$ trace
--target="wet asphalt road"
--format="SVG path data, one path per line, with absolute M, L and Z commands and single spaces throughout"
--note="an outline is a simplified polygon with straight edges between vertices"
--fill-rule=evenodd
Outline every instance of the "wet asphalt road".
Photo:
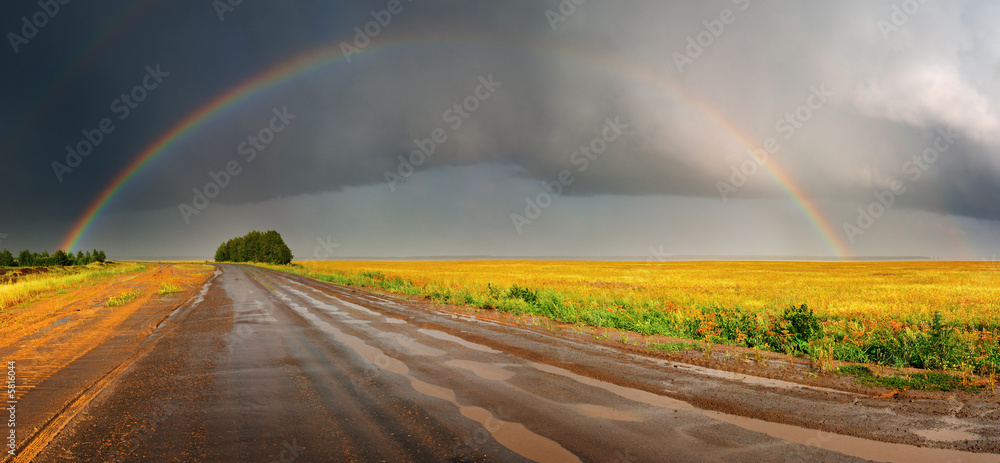
M 781 440 L 712 418 L 682 401 L 582 376 L 544 362 L 546 358 L 585 362 L 621 362 L 594 345 L 587 347 L 520 329 L 413 307 L 384 297 L 264 269 L 223 264 L 197 297 L 184 305 L 145 342 L 153 347 L 98 396 L 38 456 L 35 461 L 388 461 L 538 461 L 547 462 L 584 461 L 619 462 L 672 461 L 859 461 L 843 454 Z M 516 336 L 519 347 L 501 350 L 493 348 Z

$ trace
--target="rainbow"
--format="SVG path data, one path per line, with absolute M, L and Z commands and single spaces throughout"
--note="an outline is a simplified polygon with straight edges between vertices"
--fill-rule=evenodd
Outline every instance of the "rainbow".
M 326 45 L 306 52 L 271 68 L 216 97 L 176 123 L 172 128 L 157 138 L 133 159 L 101 192 L 74 224 L 62 242 L 61 249 L 75 249 L 97 218 L 134 175 L 153 159 L 164 152 L 173 144 L 205 123 L 250 98 L 287 81 L 317 69 L 343 62 L 345 58 L 338 44 Z M 576 50 L 539 48 L 524 50 L 530 52 L 544 50 L 564 56 L 577 57 L 600 70 L 614 72 L 664 89 L 703 113 L 733 137 L 742 146 L 748 149 L 759 149 L 759 142 L 755 142 L 722 114 L 669 80 L 646 68 L 616 56 Z M 833 253 L 839 258 L 851 255 L 837 230 L 825 216 L 819 206 L 772 157 L 763 166 L 793 200 L 820 234 Z M 398 45 L 407 45 L 413 42 L 396 42 L 368 48 L 361 52 L 366 54 Z M 425 44 L 447 44 L 451 42 L 425 42 Z
M 723 129 L 748 151 L 761 149 L 764 139 L 755 141 L 738 126 L 715 108 L 698 98 L 680 85 L 647 67 L 639 66 L 634 62 L 623 59 L 616 55 L 605 54 L 599 56 L 600 63 L 593 63 L 599 67 L 610 67 L 618 71 L 627 70 L 627 74 L 633 78 L 640 78 L 652 84 L 666 89 L 671 94 L 681 98 L 689 105 L 697 109 Z M 828 247 L 836 257 L 844 258 L 852 255 L 850 248 L 844 241 L 838 229 L 823 213 L 819 205 L 771 155 L 768 160 L 760 166 L 769 172 L 772 177 L 810 221 L 813 227 L 820 233 Z M 594 54 L 578 56 L 582 59 L 594 59 Z M 575 52 L 565 50 L 562 54 Z

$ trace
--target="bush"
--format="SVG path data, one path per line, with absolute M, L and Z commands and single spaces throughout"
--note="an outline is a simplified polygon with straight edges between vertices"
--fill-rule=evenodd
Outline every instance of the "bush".
M 526 287 L 521 287 L 515 284 L 508 288 L 507 297 L 511 299 L 519 299 L 529 304 L 535 303 L 538 299 L 537 292 Z

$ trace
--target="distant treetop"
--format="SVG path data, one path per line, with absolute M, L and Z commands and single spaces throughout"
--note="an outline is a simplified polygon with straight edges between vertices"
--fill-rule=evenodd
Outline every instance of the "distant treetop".
M 33 267 L 86 265 L 95 262 L 105 262 L 106 258 L 104 251 L 99 251 L 95 249 L 84 254 L 83 251 L 78 251 L 76 255 L 59 250 L 50 255 L 45 249 L 40 253 L 27 250 L 23 250 L 15 257 L 8 249 L 3 249 L 0 253 L 0 267 Z
M 293 257 L 290 249 L 285 243 L 278 232 L 272 230 L 262 233 L 255 230 L 244 236 L 231 239 L 221 244 L 217 250 L 215 256 L 215 262 L 252 262 L 269 263 L 279 265 L 286 265 L 290 263 Z

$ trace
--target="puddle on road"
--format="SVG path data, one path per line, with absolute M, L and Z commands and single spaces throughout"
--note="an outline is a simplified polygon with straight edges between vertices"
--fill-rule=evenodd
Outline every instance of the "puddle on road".
M 472 361 L 462 360 L 450 360 L 444 363 L 446 366 L 468 370 L 472 372 L 481 378 L 489 380 L 500 381 L 505 381 L 515 376 L 515 373 L 496 365 Z
M 426 335 L 442 340 L 454 343 L 470 349 L 488 353 L 501 353 L 501 352 L 483 345 L 467 341 L 458 337 L 441 331 L 426 329 L 419 329 L 418 331 Z
M 635 389 L 624 387 L 576 374 L 564 369 L 540 363 L 532 363 L 531 366 L 542 371 L 576 380 L 578 382 L 603 389 L 631 400 L 670 409 L 690 411 L 749 430 L 763 433 L 775 438 L 832 451 L 869 460 L 896 463 L 934 463 L 944 461 L 960 461 L 964 463 L 1000 463 L 1000 455 L 927 448 L 908 445 L 887 443 L 799 427 L 721 413 L 697 408 L 686 402 Z
M 612 408 L 591 404 L 567 404 L 577 412 L 585 416 L 596 418 L 620 421 L 628 421 L 632 422 L 645 421 L 634 413 L 616 410 Z
M 918 430 L 912 431 L 913 433 L 931 441 L 942 442 L 953 442 L 960 441 L 975 440 L 979 438 L 979 435 L 969 432 L 960 430 L 948 429 L 934 429 L 930 430 Z
M 388 332 L 381 332 L 377 335 L 381 338 L 389 338 L 394 344 L 412 355 L 438 357 L 445 355 L 446 352 L 423 344 L 415 341 L 414 339 L 400 333 Z
M 580 462 L 580 459 L 556 442 L 530 431 L 520 423 L 508 422 L 496 419 L 488 410 L 478 407 L 460 406 L 460 413 L 464 416 L 480 423 L 494 438 L 500 444 L 529 459 L 539 462 Z
M 348 347 L 365 360 L 379 367 L 409 379 L 412 387 L 419 393 L 447 401 L 456 406 L 462 415 L 482 425 L 494 438 L 497 442 L 523 457 L 540 462 L 547 463 L 580 462 L 580 459 L 556 442 L 529 430 L 520 423 L 508 422 L 496 418 L 488 410 L 478 407 L 463 406 L 457 400 L 453 390 L 422 381 L 410 375 L 408 366 L 399 360 L 388 356 L 381 349 L 367 344 L 363 339 L 346 334 L 301 306 L 290 302 L 289 306 L 311 322 L 317 327 Z

